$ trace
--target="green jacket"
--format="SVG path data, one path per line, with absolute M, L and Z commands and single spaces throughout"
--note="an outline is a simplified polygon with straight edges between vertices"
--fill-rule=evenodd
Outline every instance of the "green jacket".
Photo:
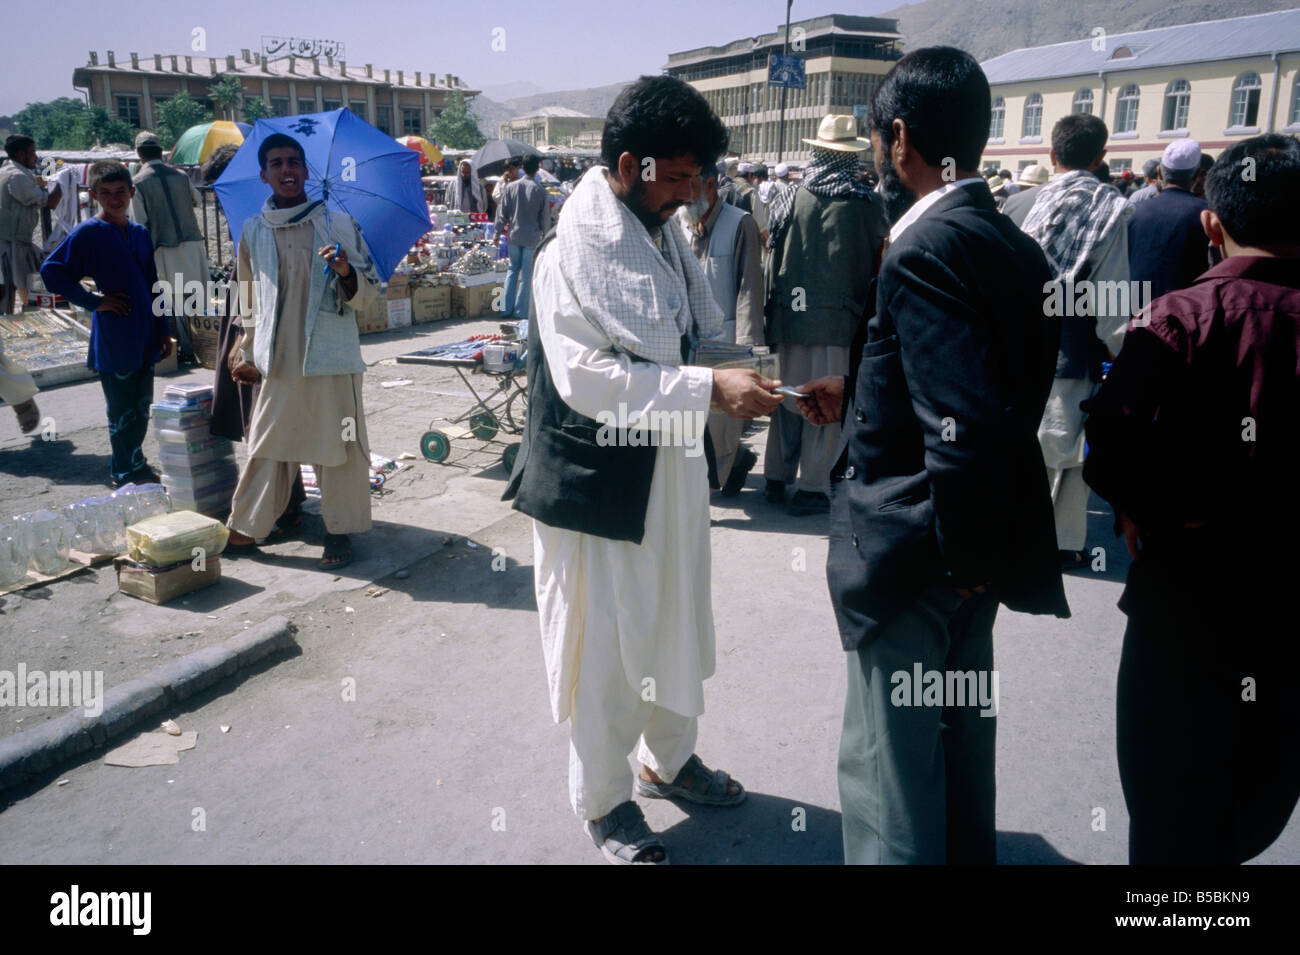
M 769 344 L 829 345 L 848 347 L 868 303 L 868 290 L 876 271 L 888 228 L 879 198 L 823 198 L 800 188 L 793 203 L 792 220 L 773 251 L 767 278 L 767 340 Z

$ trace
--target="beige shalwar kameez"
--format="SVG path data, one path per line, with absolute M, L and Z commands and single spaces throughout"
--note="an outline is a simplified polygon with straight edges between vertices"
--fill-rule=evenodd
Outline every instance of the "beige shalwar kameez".
M 256 539 L 265 538 L 289 503 L 294 477 L 301 463 L 313 465 L 321 493 L 321 508 L 326 530 L 333 534 L 361 533 L 371 529 L 368 441 L 362 403 L 362 374 L 304 376 L 302 372 L 306 348 L 306 323 L 312 269 L 323 267 L 323 260 L 315 254 L 313 225 L 309 222 L 274 230 L 279 267 L 277 332 L 272 366 L 259 391 L 248 436 L 248 459 L 234 494 L 228 526 Z M 244 320 L 241 346 L 245 363 L 253 364 L 254 321 Z M 240 245 L 237 278 L 254 274 L 246 247 Z M 257 297 L 250 295 L 245 300 L 255 303 Z

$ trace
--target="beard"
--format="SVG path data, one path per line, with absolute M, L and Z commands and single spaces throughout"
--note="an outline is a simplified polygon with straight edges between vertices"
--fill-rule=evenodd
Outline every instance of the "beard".
M 692 201 L 680 206 L 677 210 L 676 214 L 679 219 L 688 226 L 695 227 L 708 213 L 710 205 L 708 194 L 702 193 Z
M 891 224 L 896 223 L 902 216 L 916 201 L 916 195 L 903 184 L 887 148 L 881 148 L 878 154 L 876 164 L 880 182 L 880 191 L 885 207 L 886 216 Z
M 635 182 L 625 201 L 628 208 L 647 230 L 653 233 L 662 227 L 666 218 L 665 213 L 670 215 L 684 204 L 680 202 L 673 202 L 666 204 L 658 209 L 651 209 L 646 205 L 645 196 L 646 190 L 644 182 L 638 177 Z

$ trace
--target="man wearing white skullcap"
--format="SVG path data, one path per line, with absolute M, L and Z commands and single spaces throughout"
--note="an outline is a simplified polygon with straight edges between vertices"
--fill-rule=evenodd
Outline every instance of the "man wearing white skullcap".
M 1134 206 L 1134 213 L 1128 224 L 1131 281 L 1150 282 L 1148 299 L 1144 291 L 1143 301 L 1147 302 L 1169 292 L 1188 287 L 1208 268 L 1209 243 L 1200 223 L 1200 212 L 1208 207 L 1206 201 L 1193 195 L 1190 189 L 1200 167 L 1201 151 L 1199 143 L 1191 139 L 1180 139 L 1168 144 L 1161 157 L 1160 166 L 1163 187 L 1157 196 Z

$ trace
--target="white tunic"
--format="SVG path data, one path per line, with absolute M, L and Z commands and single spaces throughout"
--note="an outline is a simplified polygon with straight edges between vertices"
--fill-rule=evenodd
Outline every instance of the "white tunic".
M 667 709 L 687 717 L 704 713 L 703 680 L 714 673 L 715 653 L 711 601 L 707 466 L 701 447 L 660 446 L 657 450 L 642 544 L 616 541 L 534 522 L 535 586 L 554 719 L 568 719 L 577 680 L 601 680 L 617 693 L 629 688 Z M 712 372 L 695 366 L 668 367 L 616 354 L 608 337 L 586 316 L 559 268 L 556 243 L 542 252 L 532 276 L 536 322 L 556 391 L 571 408 L 595 420 L 602 411 L 617 412 L 621 402 L 632 412 L 676 411 L 702 421 L 711 404 Z M 582 642 L 586 634 L 617 634 L 623 672 L 579 674 Z

